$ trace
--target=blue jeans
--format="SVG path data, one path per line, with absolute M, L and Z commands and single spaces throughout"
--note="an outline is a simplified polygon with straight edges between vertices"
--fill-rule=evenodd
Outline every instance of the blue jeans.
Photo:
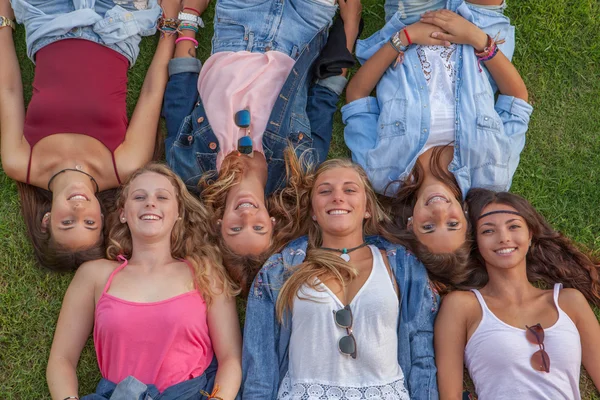
M 143 10 L 137 10 L 132 3 L 124 5 L 127 9 L 117 5 L 111 0 L 11 0 L 17 21 L 25 25 L 27 41 L 27 55 L 34 62 L 35 53 L 43 47 L 59 40 L 75 38 L 89 40 L 106 46 L 122 54 L 129 60 L 130 66 L 134 65 L 139 53 L 139 45 L 142 36 L 153 35 L 156 31 L 156 22 L 162 11 L 156 0 L 149 0 L 148 7 Z
M 384 6 L 386 23 L 397 11 L 400 18 L 407 25 L 417 22 L 419 18 L 424 12 L 434 10 L 445 8 L 449 8 L 447 0 L 386 0 Z M 478 7 L 502 13 L 506 7 L 506 2 L 504 2 L 500 5 L 496 6 L 472 5 L 474 7 Z

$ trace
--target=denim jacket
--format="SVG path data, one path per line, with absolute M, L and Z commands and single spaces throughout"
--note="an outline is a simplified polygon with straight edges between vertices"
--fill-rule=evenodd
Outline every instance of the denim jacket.
M 354 160 L 363 166 L 377 192 L 390 195 L 399 190 L 399 181 L 405 180 L 412 170 L 421 151 L 428 139 L 430 127 L 430 106 L 428 88 L 415 46 L 406 51 L 403 63 L 387 69 L 377 86 L 377 98 L 367 97 L 352 102 L 342 107 L 342 118 L 346 125 L 344 136 Z M 448 168 L 455 177 L 465 197 L 470 187 L 481 187 L 498 191 L 508 191 L 524 145 L 532 108 L 527 102 L 511 96 L 501 95 L 494 101 L 495 84 L 484 67 L 480 71 L 472 46 L 458 45 L 456 51 L 455 124 L 454 156 Z M 482 29 L 491 36 L 507 40 L 499 47 L 509 59 L 514 52 L 514 28 L 507 17 L 498 12 L 467 4 L 460 0 L 448 0 L 447 8 L 456 12 Z M 356 53 L 362 64 L 388 42 L 392 35 L 406 26 L 398 11 L 382 29 L 367 39 L 358 42 Z
M 285 82 L 272 110 L 262 141 L 265 156 L 268 166 L 268 179 L 265 191 L 267 195 L 285 186 L 285 173 L 284 150 L 291 145 L 299 157 L 304 152 L 304 160 L 318 164 L 326 159 L 332 134 L 333 118 L 339 97 L 346 83 L 346 78 L 340 76 L 330 77 L 309 86 L 307 92 L 306 87 L 312 79 L 312 66 L 324 45 L 327 37 L 327 30 L 323 28 L 310 42 L 299 55 L 293 68 Z M 216 163 L 217 155 L 220 149 L 219 143 L 211 127 L 201 100 L 196 89 L 199 67 L 194 67 L 195 59 L 187 59 L 188 66 L 179 67 L 170 64 L 170 78 L 165 95 L 163 113 L 167 121 L 168 136 L 165 142 L 167 163 L 183 180 L 191 191 L 198 193 L 197 184 L 203 175 L 209 173 L 212 177 L 217 178 Z
M 287 314 L 282 325 L 277 321 L 275 307 L 279 291 L 287 278 L 290 269 L 304 261 L 308 242 L 306 235 L 288 244 L 281 253 L 273 255 L 265 264 L 255 279 L 249 293 L 244 331 L 242 366 L 242 400 L 259 400 L 276 399 L 279 387 L 288 369 L 288 349 L 291 333 L 291 315 Z M 406 385 L 412 400 L 429 400 L 438 399 L 433 343 L 433 324 L 439 307 L 439 295 L 432 290 L 425 267 L 402 246 L 390 243 L 377 236 L 367 238 L 368 242 L 387 252 L 388 259 L 396 280 L 400 295 L 400 313 L 397 331 L 398 341 L 398 361 L 404 373 Z

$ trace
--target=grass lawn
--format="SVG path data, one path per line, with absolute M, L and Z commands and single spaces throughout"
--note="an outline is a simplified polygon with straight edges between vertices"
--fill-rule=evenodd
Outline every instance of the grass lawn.
M 512 189 L 530 200 L 554 226 L 584 246 L 600 254 L 600 58 L 600 3 L 596 0 L 511 0 L 507 12 L 517 29 L 517 42 L 514 60 L 528 87 L 534 111 L 520 165 L 515 177 Z M 32 400 L 49 398 L 45 377 L 45 369 L 54 329 L 62 298 L 72 275 L 57 275 L 39 269 L 34 262 L 19 209 L 15 184 L 0 172 L 0 398 Z M 131 114 L 156 42 L 156 37 L 143 40 L 140 58 L 129 76 L 128 108 Z M 78 371 L 81 394 L 92 392 L 100 377 L 91 340 L 82 355 Z M 20 25 L 15 37 L 22 69 L 26 102 L 30 99 L 34 67 L 25 54 L 25 33 Z M 383 0 L 363 0 L 366 25 L 363 39 L 383 25 Z M 210 53 L 214 5 L 203 15 L 208 27 L 202 30 L 199 58 L 204 61 Z M 343 127 L 339 112 L 336 117 L 331 156 L 346 156 L 348 152 L 343 143 Z M 581 382 L 582 398 L 586 400 L 600 400 L 600 396 L 589 379 L 585 376 Z

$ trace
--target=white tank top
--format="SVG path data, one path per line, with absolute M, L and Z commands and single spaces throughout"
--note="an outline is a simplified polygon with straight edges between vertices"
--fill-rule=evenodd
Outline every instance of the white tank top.
M 579 384 L 581 364 L 581 345 L 579 333 L 575 325 L 568 315 L 559 307 L 558 298 L 562 284 L 557 283 L 554 287 L 554 302 L 558 311 L 558 319 L 554 325 L 544 329 L 545 336 L 544 345 L 550 359 L 550 373 L 540 372 L 533 369 L 530 364 L 531 357 L 540 347 L 531 343 L 526 338 L 526 331 L 506 324 L 496 317 L 489 309 L 479 291 L 473 288 L 483 312 L 482 320 L 467 344 L 465 350 L 465 364 L 474 383 L 479 400 L 525 399 L 530 400 L 580 400 Z M 534 326 L 536 321 L 531 321 Z
M 399 314 L 399 301 L 381 253 L 375 246 L 369 246 L 373 254 L 373 268 L 365 283 L 350 303 L 353 316 L 353 331 L 357 345 L 357 359 L 339 352 L 338 340 L 347 334 L 346 330 L 336 325 L 333 313 L 345 306 L 326 285 L 319 283 L 318 291 L 303 285 L 294 301 L 292 317 L 292 331 L 289 347 L 289 370 L 279 389 L 278 399 L 310 400 L 343 399 L 375 399 L 408 400 L 409 396 L 404 384 L 404 376 L 398 361 L 398 345 L 397 329 Z

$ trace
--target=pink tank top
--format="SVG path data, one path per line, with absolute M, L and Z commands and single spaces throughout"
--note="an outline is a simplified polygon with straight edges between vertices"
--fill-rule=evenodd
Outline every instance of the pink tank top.
M 173 385 L 201 375 L 212 361 L 213 351 L 207 324 L 207 306 L 200 292 L 195 290 L 159 302 L 143 303 L 127 301 L 113 296 L 107 293 L 114 276 L 127 265 L 127 259 L 120 258 L 123 263 L 111 273 L 95 309 L 94 343 L 99 366 L 102 376 L 112 382 L 117 383 L 131 375 L 145 384 L 154 384 L 161 392 Z

